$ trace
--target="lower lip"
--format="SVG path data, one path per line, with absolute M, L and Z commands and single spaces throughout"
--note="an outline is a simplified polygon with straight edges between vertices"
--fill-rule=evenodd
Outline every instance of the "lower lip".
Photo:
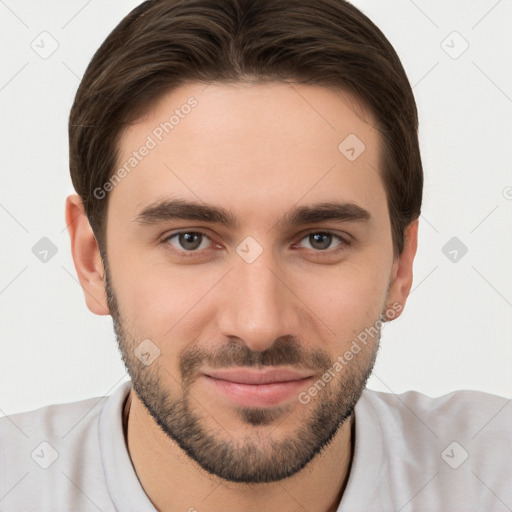
M 310 382 L 313 378 L 306 378 L 297 380 L 282 382 L 262 384 L 247 384 L 239 383 L 218 379 L 205 375 L 206 381 L 222 394 L 232 401 L 244 407 L 264 407 L 275 406 L 288 399 L 297 395 L 300 389 Z

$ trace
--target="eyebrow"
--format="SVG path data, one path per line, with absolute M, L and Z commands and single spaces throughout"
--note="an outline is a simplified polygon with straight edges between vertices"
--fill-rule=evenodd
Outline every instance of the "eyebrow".
M 229 228 L 234 229 L 239 228 L 239 223 L 235 215 L 230 211 L 222 207 L 180 199 L 172 199 L 154 203 L 144 208 L 133 220 L 142 225 L 152 225 L 171 220 L 177 219 L 222 224 Z M 277 221 L 274 226 L 285 227 L 319 223 L 331 220 L 344 222 L 367 221 L 371 219 L 371 215 L 367 210 L 352 202 L 345 203 L 339 202 L 322 202 L 293 208 Z

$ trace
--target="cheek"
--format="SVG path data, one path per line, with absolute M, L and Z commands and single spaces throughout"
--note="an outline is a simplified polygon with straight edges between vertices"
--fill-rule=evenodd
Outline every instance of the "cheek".
M 374 324 L 380 315 L 385 304 L 388 286 L 388 276 L 389 270 L 385 265 L 376 263 L 374 265 L 352 264 L 342 265 L 321 280 L 317 279 L 315 284 L 315 279 L 306 279 L 302 281 L 301 289 L 305 302 L 325 323 L 336 335 L 336 343 L 348 341 L 366 328 Z
M 207 296 L 224 274 L 220 270 L 210 267 L 198 268 L 192 273 L 188 270 L 183 270 L 162 262 L 155 263 L 139 257 L 133 259 L 132 263 L 119 266 L 115 276 L 115 287 L 124 320 L 131 333 L 154 340 L 164 352 L 178 352 L 199 336 L 207 320 L 198 314 L 207 302 Z M 172 348 L 168 343 L 172 341 Z

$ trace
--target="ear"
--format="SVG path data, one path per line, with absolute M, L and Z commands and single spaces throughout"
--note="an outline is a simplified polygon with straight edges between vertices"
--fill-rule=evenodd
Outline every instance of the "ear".
M 395 261 L 393 265 L 390 285 L 386 302 L 387 320 L 392 320 L 398 318 L 403 310 L 411 289 L 413 277 L 413 263 L 417 248 L 418 226 L 420 220 L 416 219 L 406 228 L 404 248 L 401 254 Z
M 72 255 L 79 280 L 84 293 L 87 306 L 91 312 L 100 315 L 106 315 L 110 314 L 106 295 L 104 277 L 104 269 L 98 245 L 88 219 L 85 213 L 81 198 L 74 194 L 67 197 L 65 214 L 67 227 L 70 234 Z

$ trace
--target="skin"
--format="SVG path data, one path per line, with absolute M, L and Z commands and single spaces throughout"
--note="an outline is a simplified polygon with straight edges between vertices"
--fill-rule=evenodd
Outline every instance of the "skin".
M 249 354 L 272 353 L 278 342 L 289 338 L 306 361 L 313 352 L 332 362 L 349 349 L 353 340 L 395 304 L 394 318 L 399 317 L 411 288 L 413 259 L 416 253 L 418 221 L 407 228 L 405 248 L 400 256 L 394 255 L 386 196 L 380 170 L 380 137 L 372 117 L 349 95 L 321 87 L 276 82 L 264 84 L 186 84 L 166 95 L 121 136 L 118 164 L 122 164 L 170 114 L 193 96 L 199 104 L 110 192 L 107 219 L 107 253 L 110 297 L 106 293 L 105 268 L 95 239 L 78 196 L 69 196 L 65 205 L 74 261 L 89 309 L 96 314 L 112 314 L 123 356 L 133 380 L 154 377 L 154 385 L 174 399 L 184 398 L 180 360 L 191 349 L 201 348 L 207 354 L 198 369 L 226 347 L 239 346 Z M 158 510 L 255 511 L 335 511 L 346 485 L 353 448 L 353 415 L 341 423 L 329 443 L 303 468 L 284 478 L 262 483 L 235 483 L 205 470 L 161 429 L 133 389 L 129 396 L 128 447 L 136 472 L 148 496 Z M 233 447 L 253 446 L 262 461 L 280 457 L 272 446 L 298 437 L 298 428 L 311 420 L 320 403 L 353 409 L 343 391 L 349 381 L 362 392 L 378 347 L 377 335 L 307 404 L 300 403 L 296 393 L 278 405 L 256 408 L 269 414 L 267 424 L 251 424 L 239 409 L 196 371 L 186 386 L 191 411 L 199 417 L 202 428 L 217 441 Z M 179 198 L 225 207 L 238 219 L 236 229 L 216 222 L 172 219 L 152 225 L 136 222 L 137 216 L 147 205 L 166 198 Z M 356 204 L 369 213 L 369 220 L 331 220 L 297 226 L 282 226 L 277 223 L 291 208 L 332 201 Z M 207 235 L 196 254 L 187 258 L 178 238 L 164 240 L 178 231 L 203 232 Z M 132 355 L 143 339 L 150 339 L 161 353 L 147 368 Z M 364 153 L 351 162 L 337 148 L 350 133 L 365 143 Z M 249 264 L 235 250 L 250 235 L 263 251 Z M 331 246 L 321 251 L 307 235 L 327 231 L 340 235 L 345 242 L 333 236 Z M 326 367 L 311 364 L 312 380 L 320 379 Z M 307 391 L 313 382 L 309 380 L 297 391 Z M 279 368 L 300 368 L 292 363 Z

